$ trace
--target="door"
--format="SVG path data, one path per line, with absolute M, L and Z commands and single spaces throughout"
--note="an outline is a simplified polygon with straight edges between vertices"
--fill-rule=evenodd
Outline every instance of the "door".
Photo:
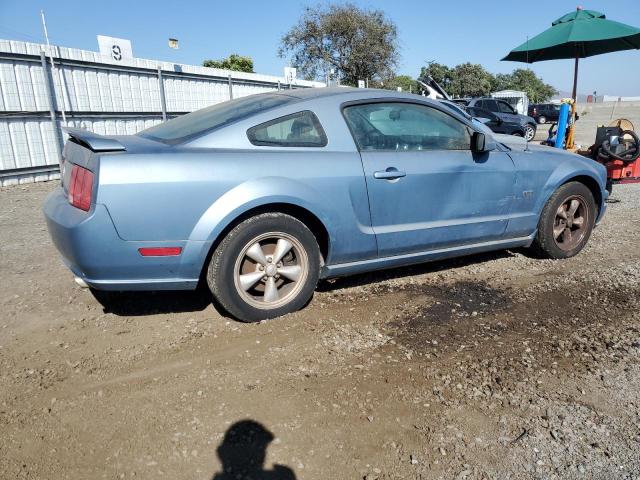
M 481 108 L 473 107 L 469 107 L 468 110 L 469 114 L 485 124 L 495 133 L 503 133 L 507 134 L 511 133 L 506 126 L 504 121 L 490 111 Z
M 447 113 L 423 104 L 393 101 L 352 105 L 344 108 L 344 114 L 360 150 L 368 192 L 373 231 L 376 235 L 379 256 L 384 257 L 499 239 L 504 234 L 513 200 L 514 184 L 514 164 L 506 153 L 495 151 L 476 155 L 470 151 L 471 130 L 467 125 Z
M 501 118 L 505 121 L 513 123 L 520 124 L 521 120 L 521 116 L 517 113 L 513 107 L 504 101 L 496 101 L 497 106 L 500 118 Z

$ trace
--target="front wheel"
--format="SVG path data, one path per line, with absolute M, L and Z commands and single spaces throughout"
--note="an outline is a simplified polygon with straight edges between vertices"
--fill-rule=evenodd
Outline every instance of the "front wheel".
M 538 119 L 538 123 L 541 124 L 545 124 L 546 122 L 547 121 L 545 116 L 539 116 Z
M 214 297 L 227 312 L 241 321 L 252 322 L 283 315 L 300 309 L 311 299 L 317 283 L 320 267 L 320 251 L 315 237 L 305 225 L 294 217 L 280 213 L 265 213 L 250 218 L 239 224 L 228 233 L 213 253 L 207 272 L 207 283 Z
M 536 132 L 536 128 L 534 125 L 528 124 L 524 126 L 525 130 L 525 139 L 528 141 L 532 141 L 535 136 Z
M 531 247 L 541 256 L 556 259 L 570 258 L 580 252 L 586 244 L 591 234 L 595 221 L 597 210 L 596 204 L 592 193 L 584 184 L 577 182 L 569 182 L 556 190 L 544 207 L 539 220 L 537 235 Z

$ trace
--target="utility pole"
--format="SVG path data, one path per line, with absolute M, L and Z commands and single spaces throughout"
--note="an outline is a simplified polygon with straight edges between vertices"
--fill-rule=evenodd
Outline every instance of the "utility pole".
M 54 64 L 53 57 L 51 51 L 51 46 L 49 40 L 48 32 L 46 24 L 45 15 L 43 10 L 41 10 L 41 17 L 43 29 L 50 61 L 51 67 L 52 78 L 54 78 L 56 73 L 56 69 Z M 59 73 L 58 78 L 60 82 L 62 103 L 61 110 L 62 118 L 65 125 L 67 124 L 65 111 L 66 109 L 63 84 L 63 79 L 61 73 Z M 56 94 L 55 89 L 55 83 L 52 85 L 54 98 Z

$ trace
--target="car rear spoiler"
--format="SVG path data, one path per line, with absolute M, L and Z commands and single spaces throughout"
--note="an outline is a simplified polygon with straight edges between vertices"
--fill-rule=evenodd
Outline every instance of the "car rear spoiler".
M 84 129 L 63 127 L 63 131 L 69 135 L 72 139 L 95 152 L 116 151 L 124 151 L 126 150 L 125 146 L 115 139 L 103 136 Z

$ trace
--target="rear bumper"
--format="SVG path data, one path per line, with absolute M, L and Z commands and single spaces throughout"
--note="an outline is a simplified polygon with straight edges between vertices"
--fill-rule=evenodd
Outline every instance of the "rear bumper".
M 208 249 L 204 242 L 179 241 L 161 242 L 125 241 L 119 237 L 106 206 L 99 204 L 93 205 L 88 213 L 69 205 L 62 188 L 58 188 L 47 197 L 43 209 L 48 229 L 53 242 L 69 269 L 89 286 L 101 290 L 148 290 L 193 289 L 197 286 L 201 269 Z M 144 257 L 139 254 L 138 247 L 182 246 L 182 255 L 167 257 Z

